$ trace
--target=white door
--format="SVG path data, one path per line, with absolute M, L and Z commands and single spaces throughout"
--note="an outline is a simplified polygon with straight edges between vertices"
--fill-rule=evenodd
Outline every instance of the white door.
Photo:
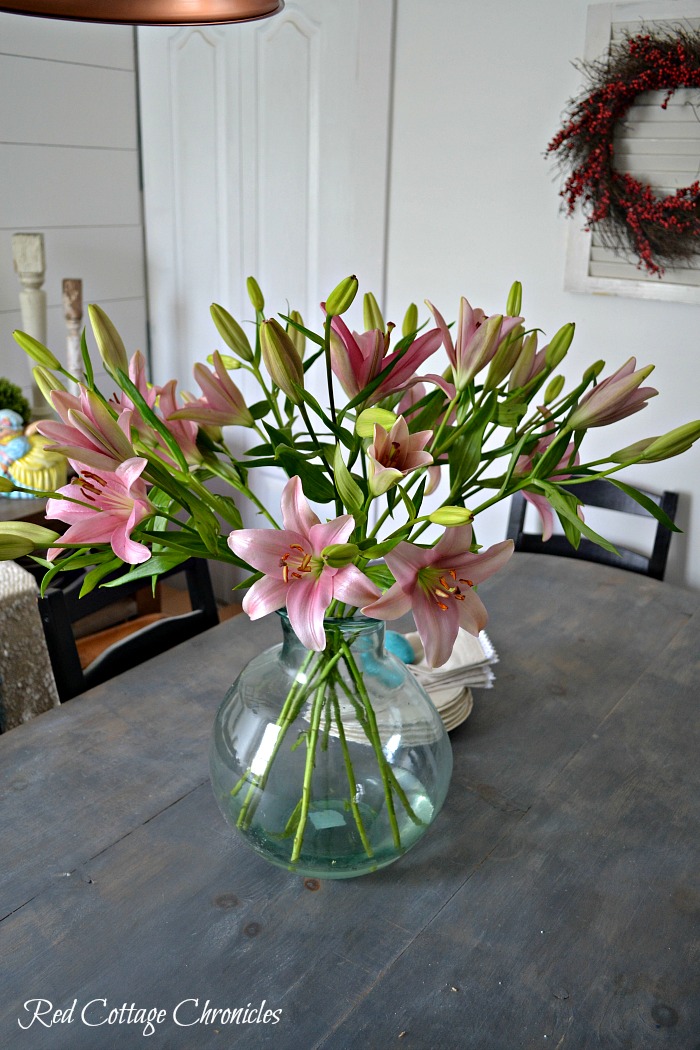
M 191 366 L 221 344 L 208 312 L 211 301 L 222 303 L 243 324 L 254 316 L 245 291 L 246 276 L 255 275 L 265 295 L 267 315 L 298 308 L 312 327 L 321 323 L 320 303 L 339 280 L 352 273 L 382 302 L 385 276 L 386 214 L 389 154 L 391 63 L 395 0 L 288 0 L 281 15 L 257 23 L 203 28 L 144 28 L 137 30 L 151 339 L 155 381 L 176 377 L 185 388 L 192 388 Z M 278 501 L 281 480 L 271 474 L 255 487 L 273 507 Z

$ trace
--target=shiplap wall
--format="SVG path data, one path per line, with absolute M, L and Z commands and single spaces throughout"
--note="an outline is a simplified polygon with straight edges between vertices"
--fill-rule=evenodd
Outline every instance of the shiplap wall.
M 146 347 L 146 303 L 139 161 L 134 33 L 130 27 L 92 25 L 0 14 L 0 211 L 0 373 L 27 390 L 30 378 L 30 363 L 12 339 L 12 331 L 22 326 L 18 298 L 20 285 L 12 265 L 12 235 L 16 232 L 44 232 L 47 269 L 44 286 L 47 296 L 49 345 L 64 361 L 66 339 L 62 303 L 62 281 L 66 277 L 83 279 L 84 303 L 98 302 L 115 321 L 129 350 Z

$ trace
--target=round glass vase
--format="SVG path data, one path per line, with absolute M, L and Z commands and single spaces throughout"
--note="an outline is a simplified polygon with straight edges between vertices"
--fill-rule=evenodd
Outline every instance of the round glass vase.
M 452 751 L 444 724 L 427 694 L 405 666 L 384 648 L 384 622 L 363 618 L 325 620 L 326 648 L 321 653 L 306 649 L 295 635 L 285 612 L 281 613 L 284 640 L 251 660 L 228 691 L 215 719 L 210 750 L 210 769 L 214 794 L 225 818 L 255 851 L 272 863 L 302 875 L 323 878 L 347 878 L 377 871 L 400 857 L 423 836 L 444 803 L 452 771 Z

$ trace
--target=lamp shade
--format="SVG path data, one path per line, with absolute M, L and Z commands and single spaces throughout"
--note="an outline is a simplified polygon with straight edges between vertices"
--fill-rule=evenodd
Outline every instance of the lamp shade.
M 18 0 L 11 2 L 0 0 L 0 12 L 79 21 L 142 25 L 193 25 L 220 24 L 249 21 L 268 17 L 280 11 L 284 5 L 283 0 Z

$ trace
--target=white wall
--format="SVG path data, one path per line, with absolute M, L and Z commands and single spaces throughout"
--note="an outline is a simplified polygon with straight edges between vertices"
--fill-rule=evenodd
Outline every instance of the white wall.
M 583 81 L 572 64 L 584 51 L 587 5 L 585 0 L 420 0 L 398 0 L 388 256 L 388 315 L 399 323 L 407 302 L 430 298 L 453 320 L 461 294 L 488 312 L 502 312 L 510 282 L 519 278 L 524 284 L 524 312 L 528 321 L 552 334 L 563 322 L 575 320 L 578 332 L 563 371 L 573 381 L 592 360 L 605 359 L 611 372 L 633 354 L 639 364 L 657 364 L 650 381 L 661 393 L 639 414 L 589 435 L 582 449 L 592 458 L 700 416 L 699 307 L 622 298 L 571 294 L 563 290 L 567 220 L 559 213 L 559 177 L 543 156 L 569 98 L 579 93 Z M 682 494 L 678 521 L 685 533 L 673 538 L 667 580 L 700 588 L 700 448 L 677 459 L 629 470 L 622 477 L 655 490 L 674 489 Z M 478 534 L 481 544 L 503 539 L 508 509 L 502 504 L 489 513 Z
M 48 345 L 65 361 L 66 332 L 62 304 L 62 279 L 82 278 L 84 303 L 99 302 L 115 321 L 129 348 L 146 347 L 146 308 L 137 124 L 136 85 L 133 30 L 128 27 L 92 25 L 0 14 L 0 239 L 0 373 L 27 390 L 31 374 L 29 360 L 12 339 L 12 330 L 22 327 L 18 298 L 20 286 L 12 265 L 12 235 L 16 232 L 43 232 L 47 267 L 44 286 L 48 307 Z

